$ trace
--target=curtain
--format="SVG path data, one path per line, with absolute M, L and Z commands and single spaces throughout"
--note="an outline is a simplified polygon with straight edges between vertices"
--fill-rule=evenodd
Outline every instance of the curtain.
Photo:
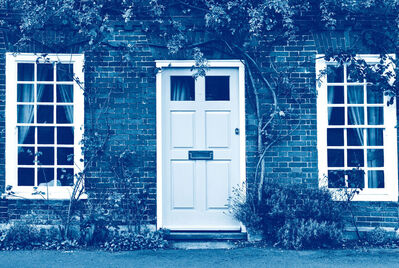
M 369 171 L 368 174 L 368 188 L 384 188 L 384 174 L 382 170 L 377 170 L 375 171 Z
M 54 180 L 52 180 L 46 183 L 40 183 L 39 186 L 54 186 Z M 58 180 L 57 181 L 57 186 L 62 186 L 61 182 Z
M 381 107 L 368 107 L 368 124 L 371 125 L 382 125 L 384 124 L 383 115 L 383 108 Z
M 34 111 L 34 107 L 33 103 L 34 99 L 34 92 L 32 84 L 17 84 L 19 94 L 18 99 L 19 102 L 23 102 L 32 103 L 32 105 L 18 105 L 17 110 L 17 117 L 18 123 L 33 123 Z M 28 134 L 30 127 L 19 127 L 19 135 L 18 139 L 21 144 L 23 144 Z M 23 80 L 29 80 L 32 74 L 28 72 L 23 72 L 22 76 L 27 78 Z
M 348 107 L 348 119 L 351 118 L 352 124 L 353 125 L 363 125 L 364 123 L 364 112 L 363 107 Z M 347 90 L 348 94 L 347 93 L 348 99 L 348 103 L 356 104 L 361 103 L 363 103 L 363 91 L 361 90 Z M 357 136 L 357 138 L 363 146 L 363 129 L 361 128 L 355 128 Z
M 174 101 L 187 101 L 194 100 L 194 81 L 193 77 L 189 76 L 177 76 L 173 77 L 172 75 L 171 80 L 171 100 Z
M 328 102 L 329 104 L 333 103 L 334 99 L 333 101 L 334 97 L 334 92 L 335 88 L 334 88 L 331 90 L 326 91 L 328 92 Z M 328 122 L 332 122 L 330 121 L 331 119 L 331 115 L 332 109 L 330 109 L 332 108 L 328 109 Z
M 58 88 L 57 93 L 61 95 L 61 100 L 63 100 L 63 102 L 69 103 L 73 103 L 73 86 L 71 91 L 67 89 L 71 88 L 67 85 L 59 85 L 57 86 Z M 73 123 L 73 105 L 66 105 L 62 107 L 66 108 L 65 109 L 67 118 L 69 122 Z
M 187 90 L 186 91 L 184 80 L 180 79 L 174 79 L 174 83 L 172 83 L 173 86 L 171 92 L 171 100 L 174 101 L 181 101 L 186 100 Z

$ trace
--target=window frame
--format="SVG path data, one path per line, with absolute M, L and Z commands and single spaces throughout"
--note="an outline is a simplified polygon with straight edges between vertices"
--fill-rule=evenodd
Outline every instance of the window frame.
M 65 82 L 65 85 L 69 83 L 73 84 L 73 116 L 74 138 L 73 146 L 74 150 L 74 163 L 73 167 L 75 175 L 83 170 L 83 160 L 82 149 L 80 143 L 83 137 L 84 128 L 84 95 L 81 86 L 84 86 L 84 75 L 83 71 L 84 61 L 84 54 L 47 54 L 43 57 L 41 54 L 27 53 L 6 53 L 6 98 L 5 113 L 6 129 L 5 136 L 6 140 L 5 155 L 5 186 L 12 185 L 12 190 L 15 194 L 5 196 L 9 198 L 40 199 L 46 198 L 53 199 L 70 199 L 74 186 L 18 186 L 18 180 L 17 176 L 18 172 L 18 152 L 17 105 L 17 85 L 18 63 L 51 63 L 56 62 L 66 64 L 73 64 L 73 69 L 74 77 L 78 77 L 80 85 L 75 80 L 72 82 Z M 36 188 L 36 192 L 44 192 L 46 195 L 34 194 Z M 52 84 L 57 84 L 55 76 Z M 57 169 L 57 163 L 54 163 L 54 169 Z M 74 184 L 77 178 L 74 175 Z M 36 84 L 36 79 L 31 83 Z M 54 121 L 55 126 L 58 124 Z M 52 103 L 56 103 L 55 99 Z
M 384 148 L 384 188 L 365 188 L 353 197 L 353 201 L 398 201 L 398 166 L 397 129 L 394 127 L 397 125 L 396 98 L 392 105 L 387 106 L 388 96 L 384 96 L 384 125 L 385 130 L 383 135 L 384 139 L 383 150 Z M 324 54 L 316 54 L 316 72 L 317 104 L 317 138 L 318 160 L 319 182 L 319 187 L 329 189 L 333 194 L 336 193 L 335 198 L 339 200 L 339 188 L 328 188 L 328 183 L 327 176 L 328 172 L 327 155 L 327 130 L 328 126 L 327 91 L 327 75 L 322 75 L 327 67 L 328 63 L 333 63 L 333 61 L 327 62 L 324 58 Z M 365 60 L 369 64 L 374 64 L 380 61 L 379 55 L 368 55 L 356 55 L 356 58 Z M 346 73 L 344 73 L 344 79 L 343 86 L 348 86 L 347 82 Z M 347 145 L 343 144 L 342 149 L 346 150 Z M 390 57 L 395 58 L 395 55 L 389 54 Z M 365 166 L 368 160 L 364 159 Z M 349 107 L 346 102 L 344 107 Z M 367 149 L 363 147 L 365 151 Z

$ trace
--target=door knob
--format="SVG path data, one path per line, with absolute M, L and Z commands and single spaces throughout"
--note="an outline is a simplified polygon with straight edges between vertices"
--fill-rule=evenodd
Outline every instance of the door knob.
M 240 134 L 239 128 L 235 128 L 235 134 L 238 135 Z

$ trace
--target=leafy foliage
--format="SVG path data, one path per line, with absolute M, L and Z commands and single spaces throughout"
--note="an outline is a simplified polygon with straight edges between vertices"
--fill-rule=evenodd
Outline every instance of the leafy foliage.
M 248 188 L 246 197 L 243 196 L 241 191 L 237 191 L 231 210 L 235 218 L 241 221 L 250 229 L 254 229 L 262 232 L 265 239 L 269 242 L 286 248 L 333 247 L 339 244 L 342 238 L 342 233 L 344 225 L 344 208 L 343 203 L 333 201 L 329 191 L 322 189 L 318 189 L 306 188 L 301 185 L 293 184 L 283 184 L 269 181 L 264 184 L 262 199 L 259 203 L 256 193 L 252 190 Z
M 50 249 L 63 250 L 77 248 L 79 245 L 76 240 L 65 240 L 61 238 L 60 234 L 57 229 L 53 228 L 47 229 L 39 229 L 37 228 L 22 222 L 16 222 L 7 229 L 1 230 L 0 241 L 0 250 L 18 250 L 41 249 Z
M 156 231 L 154 232 L 146 230 L 145 232 L 138 233 L 125 231 L 121 232 L 108 230 L 112 235 L 105 237 L 101 240 L 93 241 L 96 243 L 87 243 L 87 233 L 83 231 L 80 238 L 72 240 L 63 239 L 58 229 L 52 228 L 41 229 L 25 223 L 23 222 L 16 222 L 9 227 L 0 231 L 0 250 L 29 250 L 34 249 L 57 250 L 67 250 L 91 246 L 111 251 L 122 251 L 144 249 L 161 249 L 167 247 L 167 242 L 164 238 L 165 231 Z M 98 239 L 100 234 L 95 234 Z
M 336 51 L 330 50 L 325 55 L 325 60 L 338 63 L 340 65 L 349 65 L 349 70 L 348 75 L 352 81 L 363 81 L 365 78 L 367 82 L 375 91 L 381 92 L 391 98 L 387 104 L 388 105 L 393 104 L 393 98 L 397 96 L 399 92 L 399 83 L 396 78 L 396 74 L 399 70 L 397 63 L 399 61 L 390 55 L 382 53 L 379 57 L 378 62 L 374 64 L 368 64 L 364 59 L 357 57 L 355 52 L 351 51 Z M 321 74 L 324 75 L 325 71 Z
M 278 244 L 285 248 L 294 249 L 309 249 L 333 247 L 341 246 L 343 241 L 343 235 L 342 231 L 335 222 L 331 223 L 324 221 L 319 222 L 319 221 L 312 219 L 304 220 L 306 219 L 294 219 L 286 221 L 284 225 L 278 231 L 277 236 Z
M 160 231 L 152 232 L 147 231 L 142 233 L 132 233 L 126 232 L 114 233 L 109 241 L 105 242 L 102 246 L 105 250 L 112 251 L 129 251 L 141 249 L 161 249 L 167 247 L 167 242 L 164 238 L 164 231 Z

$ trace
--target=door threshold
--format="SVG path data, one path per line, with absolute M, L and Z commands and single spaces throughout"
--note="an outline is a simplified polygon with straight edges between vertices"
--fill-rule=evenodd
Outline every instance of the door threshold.
M 172 231 L 165 236 L 169 240 L 173 240 L 196 241 L 215 241 L 215 240 L 219 241 L 224 240 L 224 241 L 231 240 L 247 240 L 247 233 L 239 231 L 227 231 L 229 232 L 223 231 Z

